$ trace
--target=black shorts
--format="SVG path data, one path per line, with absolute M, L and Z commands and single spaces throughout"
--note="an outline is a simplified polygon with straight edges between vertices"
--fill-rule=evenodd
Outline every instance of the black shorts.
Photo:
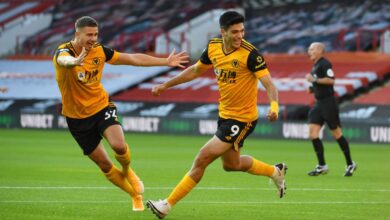
M 82 149 L 84 154 L 84 155 L 88 155 L 92 153 L 98 145 L 102 138 L 103 134 L 106 128 L 112 125 L 120 124 L 118 120 L 116 115 L 117 111 L 115 106 L 111 105 L 105 108 L 94 115 L 87 118 L 81 119 L 77 119 L 66 117 L 67 122 L 69 130 L 74 138 Z
M 236 151 L 243 146 L 244 140 L 252 133 L 256 126 L 257 122 L 257 120 L 250 122 L 247 123 L 238 121 L 233 119 L 227 119 L 219 118 L 218 122 L 218 126 L 217 130 L 215 134 L 218 138 L 224 142 L 231 143 L 233 143 L 234 149 Z
M 337 127 L 341 127 L 339 116 L 339 109 L 335 98 L 334 97 L 330 97 L 323 100 L 317 101 L 317 102 L 313 108 L 309 111 L 309 123 L 314 124 L 323 125 L 325 121 L 326 122 L 329 128 L 332 130 L 336 129 Z

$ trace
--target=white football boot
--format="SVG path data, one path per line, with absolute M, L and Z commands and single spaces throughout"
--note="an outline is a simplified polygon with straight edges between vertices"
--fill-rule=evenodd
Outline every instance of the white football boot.
M 272 176 L 270 177 L 274 183 L 278 191 L 278 194 L 281 199 L 285 194 L 286 189 L 285 178 L 287 167 L 285 163 L 280 163 L 275 165 L 275 170 Z
M 146 204 L 149 209 L 160 219 L 162 219 L 168 214 L 171 209 L 171 205 L 168 203 L 166 199 L 164 200 L 160 200 L 156 201 L 148 200 Z
M 307 174 L 310 176 L 317 176 L 323 174 L 327 174 L 329 171 L 329 169 L 327 165 L 317 165 L 314 170 L 311 171 Z

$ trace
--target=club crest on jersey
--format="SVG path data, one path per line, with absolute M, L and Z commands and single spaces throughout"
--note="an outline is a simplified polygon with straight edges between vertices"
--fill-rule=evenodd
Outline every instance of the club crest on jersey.
M 239 64 L 238 60 L 237 59 L 233 59 L 231 63 L 231 65 L 235 68 L 237 68 Z
M 84 81 L 85 77 L 85 73 L 84 72 L 80 72 L 79 71 L 78 76 L 79 81 Z
M 99 65 L 100 61 L 99 58 L 95 57 L 94 59 L 93 57 L 92 63 L 95 65 Z

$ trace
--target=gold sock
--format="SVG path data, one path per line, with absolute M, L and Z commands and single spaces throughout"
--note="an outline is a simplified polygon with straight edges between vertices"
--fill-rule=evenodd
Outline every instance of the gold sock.
M 143 183 L 133 170 L 129 167 L 127 176 L 126 177 L 128 181 L 133 188 L 135 192 L 139 194 L 143 194 L 144 192 L 144 187 Z
M 168 203 L 172 206 L 174 205 L 180 200 L 184 197 L 195 187 L 197 183 L 187 174 L 186 174 L 180 182 L 174 189 L 167 199 Z
M 123 154 L 122 155 L 118 154 L 115 153 L 115 157 L 118 162 L 122 165 L 122 172 L 124 176 L 125 176 L 132 187 L 136 193 L 141 194 L 143 193 L 144 189 L 143 185 L 144 184 L 140 183 L 140 179 L 131 168 L 129 165 L 130 163 L 130 159 L 131 155 L 130 150 L 127 144 L 126 145 L 126 152 Z
M 131 195 L 133 197 L 137 195 L 132 187 L 119 169 L 113 165 L 109 172 L 105 173 L 104 173 L 107 179 L 115 185 L 122 189 L 124 191 Z
M 126 176 L 129 168 L 130 160 L 131 155 L 130 150 L 127 144 L 126 145 L 126 152 L 123 154 L 122 155 L 115 153 L 115 157 L 118 162 L 122 165 L 122 170 L 125 176 Z
M 140 180 L 140 179 L 136 174 L 131 168 L 130 166 L 128 172 L 128 177 L 131 179 Z
M 251 174 L 256 175 L 268 176 L 268 177 L 272 176 L 273 173 L 275 169 L 275 167 L 271 165 L 265 163 L 261 161 L 257 160 L 253 158 L 252 166 L 251 167 L 247 172 Z

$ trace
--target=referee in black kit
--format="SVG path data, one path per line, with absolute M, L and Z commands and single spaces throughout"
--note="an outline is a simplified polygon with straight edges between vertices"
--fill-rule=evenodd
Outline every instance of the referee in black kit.
M 328 60 L 324 58 L 325 47 L 323 43 L 315 42 L 309 46 L 308 53 L 310 59 L 314 64 L 310 74 L 306 74 L 306 80 L 313 84 L 309 88 L 309 92 L 314 94 L 316 101 L 316 103 L 309 113 L 309 136 L 311 140 L 318 159 L 318 164 L 313 171 L 309 171 L 308 175 L 313 176 L 317 176 L 321 174 L 326 174 L 329 170 L 324 158 L 324 150 L 322 142 L 319 138 L 319 133 L 324 122 L 326 122 L 333 136 L 337 141 L 344 154 L 347 164 L 344 176 L 348 177 L 352 176 L 357 167 L 356 163 L 352 161 L 348 142 L 345 138 L 342 133 L 339 115 L 339 111 L 337 102 L 334 96 L 334 90 L 333 86 L 335 82 L 335 77 L 332 69 L 332 65 Z

